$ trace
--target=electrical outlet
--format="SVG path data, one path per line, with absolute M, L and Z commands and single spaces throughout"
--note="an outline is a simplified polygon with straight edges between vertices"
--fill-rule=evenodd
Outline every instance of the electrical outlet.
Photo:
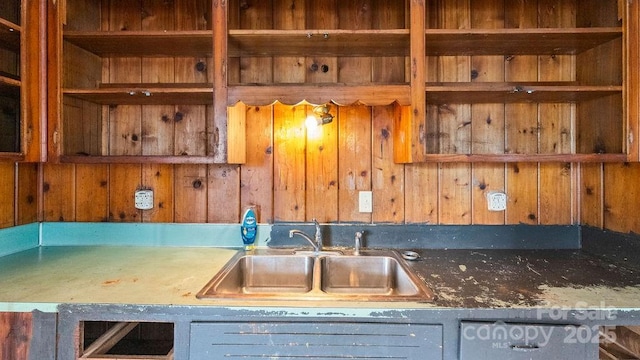
M 486 194 L 487 199 L 488 203 L 488 210 L 493 211 L 502 211 L 506 210 L 507 204 L 507 196 L 504 192 L 496 191 L 491 191 Z
M 153 190 L 137 190 L 135 193 L 135 205 L 136 209 L 147 210 L 152 209 L 154 204 L 153 195 Z
M 372 213 L 372 191 L 360 191 L 359 194 L 359 212 L 362 213 Z

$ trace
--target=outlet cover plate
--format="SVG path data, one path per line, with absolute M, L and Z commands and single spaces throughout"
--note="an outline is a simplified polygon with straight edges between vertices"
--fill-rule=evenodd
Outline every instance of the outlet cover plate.
M 152 209 L 154 201 L 153 198 L 153 190 L 137 190 L 135 193 L 135 205 L 136 209 L 147 210 Z
M 507 196 L 504 192 L 498 191 L 493 191 L 488 193 L 487 194 L 488 210 L 493 211 L 505 211 L 507 206 Z

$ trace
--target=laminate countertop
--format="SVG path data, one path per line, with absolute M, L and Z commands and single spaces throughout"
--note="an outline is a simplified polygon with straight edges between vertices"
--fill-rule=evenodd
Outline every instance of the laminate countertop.
M 434 302 L 381 302 L 369 303 L 342 301 L 291 301 L 257 300 L 247 301 L 230 299 L 200 300 L 194 296 L 237 251 L 229 248 L 191 247 L 66 246 L 62 247 L 38 247 L 0 258 L 0 311 L 26 311 L 37 310 L 55 312 L 59 304 L 185 305 L 189 306 L 262 307 L 277 306 L 300 307 L 363 307 L 405 309 L 424 308 L 478 308 L 495 309 L 567 307 L 572 308 L 601 308 L 640 309 L 640 272 L 636 267 L 610 263 L 578 250 L 418 250 L 421 258 L 408 264 L 431 288 L 436 296 Z

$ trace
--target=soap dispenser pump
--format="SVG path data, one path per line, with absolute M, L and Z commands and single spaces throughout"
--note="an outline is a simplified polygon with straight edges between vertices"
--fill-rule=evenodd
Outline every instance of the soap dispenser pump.
M 257 225 L 256 214 L 253 208 L 247 208 L 243 216 L 241 226 L 241 235 L 243 243 L 245 246 L 245 250 L 252 250 L 254 247 L 254 243 L 256 238 L 257 232 Z

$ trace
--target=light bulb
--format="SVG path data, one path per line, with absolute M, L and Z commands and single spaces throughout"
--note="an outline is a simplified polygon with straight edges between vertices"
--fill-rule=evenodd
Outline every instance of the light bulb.
M 313 115 L 309 115 L 306 119 L 305 121 L 305 125 L 309 130 L 317 128 L 320 124 L 317 118 Z

